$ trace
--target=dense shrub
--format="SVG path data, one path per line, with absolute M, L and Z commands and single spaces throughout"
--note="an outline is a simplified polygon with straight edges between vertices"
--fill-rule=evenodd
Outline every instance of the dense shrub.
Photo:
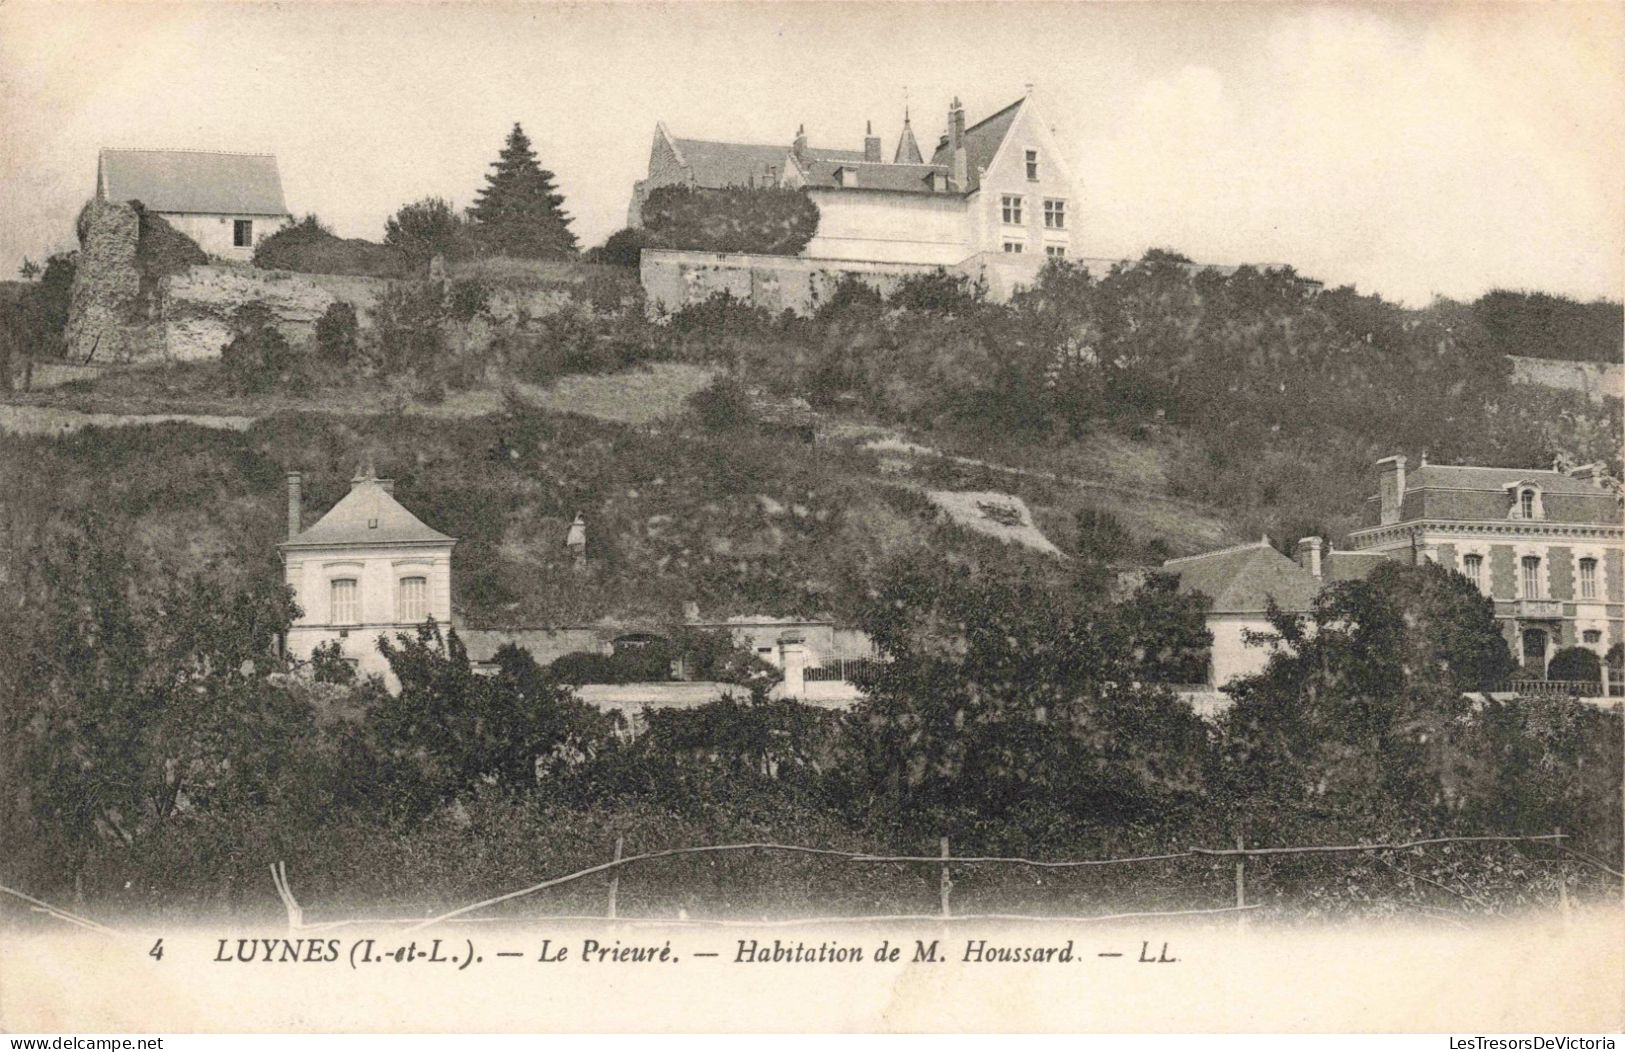
M 150 302 L 162 278 L 184 270 L 193 265 L 208 262 L 208 256 L 192 239 L 178 231 L 161 216 L 148 210 L 138 202 L 131 202 L 136 206 L 139 227 L 136 260 L 140 281 L 140 292 L 143 302 Z
M 316 323 L 314 334 L 317 355 L 324 363 L 341 368 L 348 367 L 355 363 L 358 346 L 358 320 L 353 305 L 346 301 L 337 300 L 330 304 Z
M 449 262 L 474 253 L 473 240 L 466 221 L 449 202 L 437 197 L 429 197 L 404 206 L 386 222 L 384 245 L 398 251 L 415 271 L 426 267 L 431 258 L 438 255 Z
M 276 327 L 272 313 L 264 303 L 255 301 L 236 308 L 232 318 L 233 339 L 222 349 L 221 360 L 223 371 L 234 392 L 240 394 L 263 393 L 277 387 L 300 389 L 308 382 L 301 357 Z
M 603 245 L 594 247 L 586 253 L 585 260 L 590 263 L 597 263 L 624 268 L 636 268 L 640 265 L 642 249 L 652 246 L 653 239 L 646 230 L 639 228 L 623 228 L 609 235 Z
M 724 374 L 716 377 L 708 386 L 689 396 L 688 403 L 698 418 L 702 426 L 712 431 L 731 431 L 754 423 L 756 419 L 754 405 L 748 390 L 738 379 Z
M 643 204 L 644 229 L 650 239 L 645 246 L 705 251 L 797 255 L 817 233 L 819 210 L 804 190 L 773 188 L 692 189 L 681 185 L 657 187 Z
M 410 269 L 408 258 L 395 248 L 358 239 L 341 239 L 336 236 L 314 215 L 308 216 L 261 240 L 255 248 L 253 262 L 256 267 L 305 273 L 344 274 L 389 278 L 405 277 Z
M 65 331 L 71 300 L 71 292 L 77 268 L 77 252 L 52 254 L 38 271 L 37 279 L 7 285 L 0 299 L 0 388 L 8 389 L 22 378 L 32 361 L 60 358 L 63 354 Z
M 1547 678 L 1553 680 L 1601 682 L 1601 661 L 1595 652 L 1587 648 L 1578 646 L 1561 649 L 1554 654 L 1548 664 L 1546 672 Z

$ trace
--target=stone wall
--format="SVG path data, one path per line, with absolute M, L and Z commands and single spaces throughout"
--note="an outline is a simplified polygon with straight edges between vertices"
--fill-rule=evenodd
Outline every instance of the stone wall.
M 227 265 L 200 265 L 163 279 L 159 299 L 160 338 L 156 342 L 157 356 L 169 360 L 193 360 L 217 357 L 231 338 L 230 317 L 239 306 L 254 302 L 264 303 L 272 312 L 279 330 L 294 343 L 312 338 L 316 323 L 332 303 L 343 300 L 354 306 L 361 329 L 370 327 L 370 311 L 389 284 L 386 280 L 362 276 L 310 274 Z
M 888 295 L 909 275 L 934 272 L 937 266 L 747 254 L 727 254 L 676 250 L 644 250 L 639 271 L 650 312 L 674 312 L 724 292 L 776 314 L 786 310 L 806 315 L 828 300 L 843 277 L 855 278 Z
M 1581 392 L 1593 401 L 1600 402 L 1606 397 L 1625 398 L 1625 367 L 1620 364 L 1535 358 L 1518 356 L 1509 356 L 1513 369 L 1513 381 L 1560 389 Z
M 139 236 L 139 217 L 134 208 L 124 203 L 112 203 L 98 200 L 89 203 L 85 235 L 71 293 L 65 352 L 67 359 L 76 363 L 123 361 L 139 356 L 142 344 L 139 313 L 140 280 L 135 261 Z

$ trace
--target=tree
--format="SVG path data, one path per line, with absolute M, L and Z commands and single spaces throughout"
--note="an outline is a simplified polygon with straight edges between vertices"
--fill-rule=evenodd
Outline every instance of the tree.
M 232 316 L 233 339 L 221 350 L 222 366 L 235 391 L 240 394 L 260 393 L 279 385 L 303 380 L 299 356 L 274 324 L 274 317 L 268 306 L 259 300 L 237 307 Z
M 263 578 L 240 588 L 204 573 L 160 583 L 144 596 L 131 585 L 136 575 L 116 524 L 84 520 L 54 537 L 27 568 L 35 601 L 0 608 L 0 622 L 17 660 L 0 661 L 0 696 L 5 724 L 0 739 L 0 788 L 12 845 L 49 856 L 56 879 L 72 884 L 91 856 L 105 849 L 136 849 L 182 815 L 257 804 L 298 781 L 303 772 L 291 755 L 310 736 L 313 714 L 277 686 L 272 674 L 285 669 L 275 647 L 299 611 L 282 582 Z
M 386 222 L 385 244 L 400 251 L 415 268 L 424 265 L 436 254 L 452 260 L 463 254 L 467 247 L 466 222 L 448 201 L 437 197 L 429 197 L 404 206 Z
M 1388 561 L 1363 580 L 1341 582 L 1321 592 L 1308 616 L 1272 612 L 1273 640 L 1282 644 L 1261 673 L 1230 684 L 1236 705 L 1226 714 L 1232 799 L 1286 807 L 1339 799 L 1354 813 L 1367 816 L 1395 811 L 1413 816 L 1444 805 L 1472 707 L 1466 692 L 1486 691 L 1508 676 L 1514 664 L 1495 618 L 1493 603 L 1460 575 L 1431 563 L 1413 566 Z
M 572 218 L 560 208 L 565 198 L 556 191 L 555 174 L 540 167 L 530 141 L 517 122 L 509 134 L 505 145 L 468 213 L 483 247 L 502 254 L 525 258 L 568 259 L 577 253 L 577 238 L 568 228 Z

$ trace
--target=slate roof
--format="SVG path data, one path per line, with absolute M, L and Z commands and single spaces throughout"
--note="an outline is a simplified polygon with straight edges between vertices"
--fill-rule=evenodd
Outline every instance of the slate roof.
M 933 190 L 929 178 L 933 172 L 947 176 L 951 174 L 948 169 L 931 165 L 907 165 L 865 162 L 860 159 L 856 162 L 834 162 L 815 160 L 805 170 L 807 185 L 812 188 L 851 190 L 875 190 L 929 194 L 933 193 L 944 194 L 947 190 Z M 857 185 L 841 185 L 836 178 L 836 172 L 842 167 L 856 169 Z
M 923 164 L 924 160 L 912 130 L 910 121 L 905 114 L 905 121 L 894 157 L 894 163 L 903 164 Z
M 1423 464 L 1407 470 L 1400 520 L 1491 521 L 1508 519 L 1512 506 L 1510 488 L 1524 482 L 1540 488 L 1545 516 L 1539 522 L 1618 525 L 1620 518 L 1619 504 L 1614 492 L 1556 470 Z M 1368 528 L 1380 524 L 1380 497 L 1367 497 L 1362 514 L 1363 525 Z
M 98 196 L 109 201 L 137 200 L 153 212 L 283 216 L 288 214 L 275 155 L 175 150 L 144 150 L 102 149 L 98 161 Z
M 1162 569 L 1179 577 L 1179 589 L 1182 593 L 1201 592 L 1212 600 L 1211 613 L 1263 613 L 1271 597 L 1282 610 L 1297 612 L 1309 611 L 1322 583 L 1295 562 L 1275 550 L 1266 540 L 1249 544 L 1205 554 L 1166 561 Z
M 967 162 L 967 186 L 963 189 L 967 194 L 979 189 L 979 171 L 989 166 L 1014 122 L 1025 99 L 1022 98 L 965 130 Z M 951 171 L 953 160 L 952 146 L 945 140 L 939 144 L 931 161 L 932 165 L 947 166 Z
M 1338 582 L 1364 579 L 1378 566 L 1387 560 L 1386 556 L 1380 553 L 1371 552 L 1339 551 L 1328 552 L 1323 560 L 1323 571 L 1327 582 Z
M 282 544 L 283 548 L 399 544 L 454 543 L 454 539 L 430 528 L 405 508 L 386 490 L 384 481 L 370 476 L 354 480 L 350 491 L 312 526 Z
M 732 143 L 692 139 L 672 138 L 683 162 L 691 173 L 696 187 L 711 189 L 739 186 L 762 185 L 769 180 L 769 169 L 781 176 L 787 166 L 790 150 L 785 146 Z

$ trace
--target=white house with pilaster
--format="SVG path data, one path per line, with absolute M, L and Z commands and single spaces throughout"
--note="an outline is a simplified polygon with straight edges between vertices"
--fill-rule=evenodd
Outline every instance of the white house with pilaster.
M 451 628 L 451 555 L 455 540 L 426 526 L 393 497 L 393 480 L 377 478 L 370 469 L 358 473 L 349 492 L 310 528 L 302 528 L 302 477 L 296 473 L 288 475 L 288 539 L 279 545 L 287 582 L 302 613 L 288 631 L 287 654 L 303 662 L 323 643 L 338 642 L 342 655 L 362 675 L 388 676 L 388 666 L 378 648 L 378 638 L 413 632 L 432 618 L 443 632 Z

